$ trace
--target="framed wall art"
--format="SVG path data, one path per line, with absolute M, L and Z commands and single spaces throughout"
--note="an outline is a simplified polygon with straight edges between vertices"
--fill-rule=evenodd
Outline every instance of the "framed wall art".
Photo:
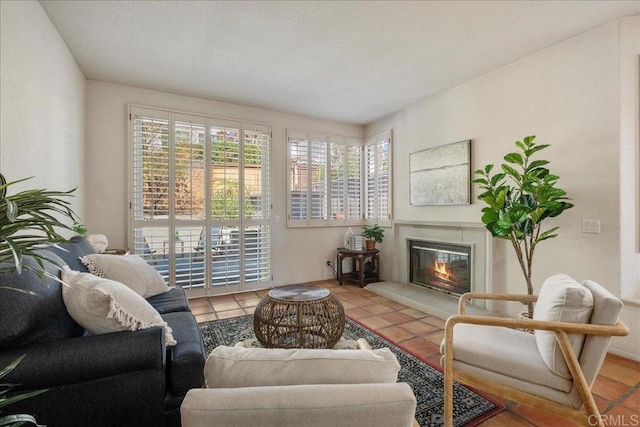
M 410 153 L 410 204 L 415 206 L 438 205 L 450 205 L 471 204 L 471 140 L 467 140 Z

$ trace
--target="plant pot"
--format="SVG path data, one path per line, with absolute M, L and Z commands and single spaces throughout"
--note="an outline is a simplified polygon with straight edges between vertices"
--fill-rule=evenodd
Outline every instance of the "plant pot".
M 370 251 L 375 249 L 376 241 L 374 240 L 367 240 L 365 241 L 366 245 L 366 249 Z
M 518 317 L 519 319 L 524 320 L 531 320 L 532 318 L 529 314 L 528 312 L 521 312 Z M 535 331 L 533 329 L 521 328 L 516 328 L 516 330 L 531 334 L 533 334 Z

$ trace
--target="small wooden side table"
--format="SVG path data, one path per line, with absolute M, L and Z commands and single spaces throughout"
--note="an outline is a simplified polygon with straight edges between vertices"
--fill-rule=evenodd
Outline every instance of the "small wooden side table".
M 337 248 L 337 273 L 339 285 L 343 285 L 343 281 L 349 281 L 358 283 L 360 288 L 366 286 L 366 284 L 379 281 L 380 268 L 379 257 L 379 249 L 367 250 L 351 250 L 344 248 Z M 343 273 L 343 260 L 346 258 L 352 258 L 352 273 Z M 373 271 L 365 276 L 365 260 L 370 258 L 373 265 Z

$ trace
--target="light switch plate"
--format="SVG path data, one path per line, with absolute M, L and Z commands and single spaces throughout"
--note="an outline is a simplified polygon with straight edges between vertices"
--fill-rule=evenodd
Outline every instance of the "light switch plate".
M 598 219 L 583 219 L 582 222 L 582 233 L 600 234 L 601 230 L 601 221 Z

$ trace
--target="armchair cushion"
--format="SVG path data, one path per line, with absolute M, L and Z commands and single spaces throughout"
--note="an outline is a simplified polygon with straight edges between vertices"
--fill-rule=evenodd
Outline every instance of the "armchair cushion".
M 380 384 L 338 384 L 302 385 L 216 389 L 193 389 L 189 391 L 181 407 L 182 427 L 219 426 L 250 427 L 258 426 L 265 427 L 310 427 L 314 426 L 351 427 L 363 426 L 370 427 L 412 427 L 415 415 L 416 399 L 410 386 L 406 383 Z M 365 350 L 348 350 L 359 353 Z
M 534 320 L 567 322 L 584 324 L 589 323 L 593 309 L 594 301 L 592 294 L 588 289 L 564 274 L 558 274 L 548 278 L 542 285 L 534 311 Z M 554 331 L 535 330 L 535 337 L 539 353 L 547 366 L 553 373 L 569 380 L 571 375 L 564 359 Z M 577 358 L 579 358 L 585 338 L 584 334 L 569 334 L 569 338 Z
M 454 343 L 455 347 L 454 360 L 454 366 L 460 363 L 499 375 L 549 387 L 567 393 L 572 387 L 572 381 L 556 375 L 549 370 L 538 351 L 535 338 L 533 335 L 510 328 L 460 323 L 454 326 Z M 443 340 L 441 346 L 441 353 L 444 354 L 445 341 Z
M 219 346 L 212 351 L 205 364 L 205 377 L 208 388 L 221 388 L 275 386 L 302 384 L 347 384 L 370 383 L 396 383 L 400 366 L 394 354 L 388 348 L 372 350 L 272 349 Z

